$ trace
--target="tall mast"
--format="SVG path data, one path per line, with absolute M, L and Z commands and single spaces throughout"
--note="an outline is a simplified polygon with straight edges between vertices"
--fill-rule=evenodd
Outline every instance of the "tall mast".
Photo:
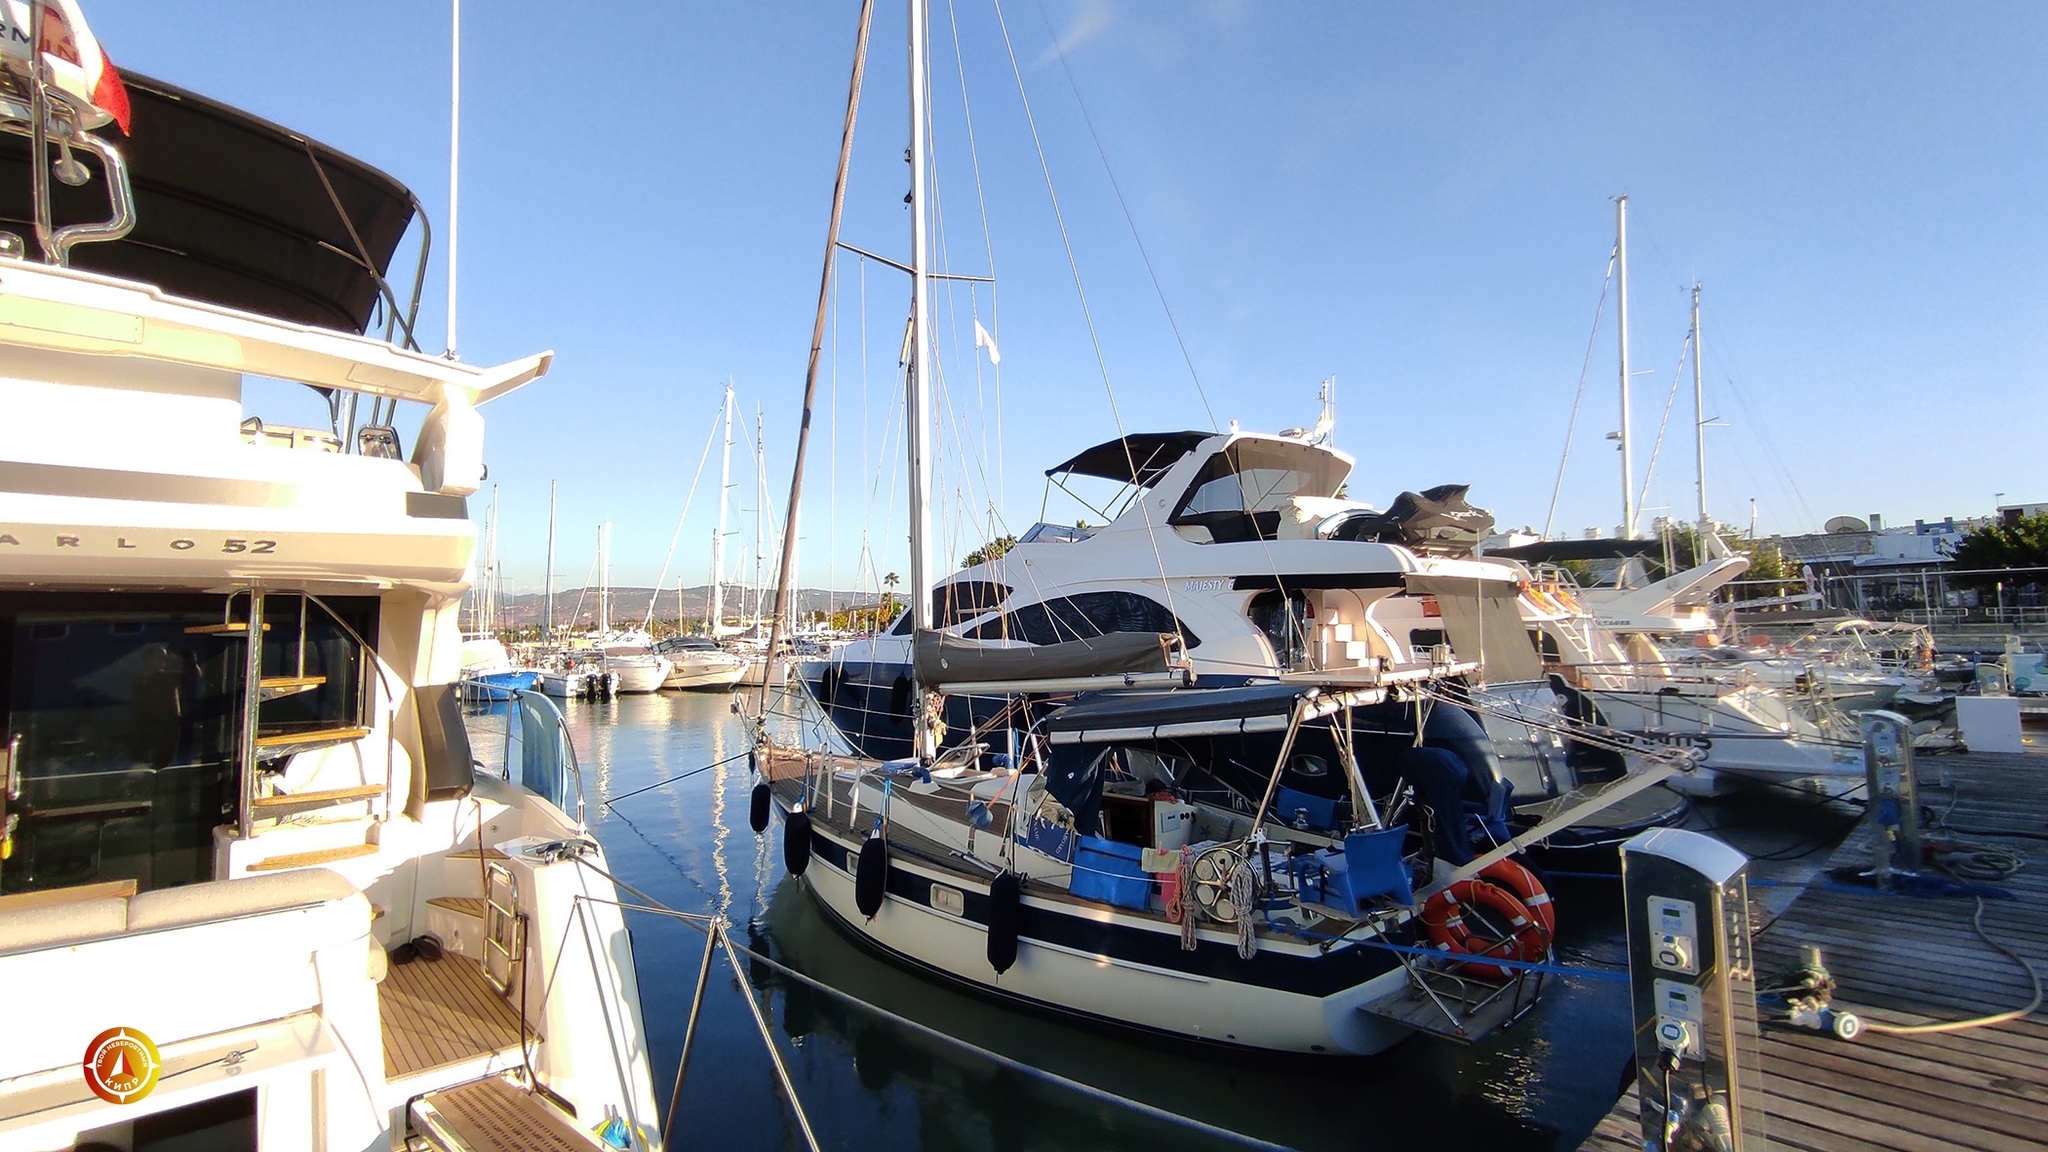
M 498 633 L 500 621 L 499 536 L 501 518 L 500 487 L 494 483 L 493 488 L 488 536 L 489 550 L 487 577 L 487 633 L 494 638 Z
M 553 570 L 555 562 L 556 498 L 556 481 L 550 480 L 550 508 L 547 540 L 546 571 L 544 579 L 543 643 L 551 644 L 553 640 Z
M 450 169 L 448 227 L 446 357 L 451 360 L 457 359 L 457 260 L 460 117 L 461 19 L 461 0 L 452 0 Z
M 1619 444 L 1623 506 L 1621 537 L 1631 539 L 1635 537 L 1636 513 L 1632 488 L 1632 456 L 1630 438 L 1630 376 L 1628 342 L 1628 308 L 1626 230 L 1626 213 L 1627 195 L 1616 197 L 1617 314 L 1618 330 L 1620 407 Z
M 757 400 L 757 425 L 755 437 L 757 472 L 756 520 L 754 542 L 754 603 L 752 616 L 753 626 L 758 629 L 761 621 L 764 596 L 764 553 L 767 546 L 765 510 L 766 495 L 765 444 L 765 424 L 761 406 Z
M 610 618 L 610 555 L 609 551 L 610 521 L 605 521 L 599 526 L 598 543 L 600 580 L 597 629 L 601 640 L 609 632 Z
M 935 576 L 930 553 L 931 486 L 930 419 L 926 390 L 930 382 L 932 341 L 928 318 L 928 251 L 926 190 L 927 82 L 926 65 L 928 0 L 909 0 L 909 68 L 912 247 L 912 353 L 906 376 L 906 439 L 909 456 L 910 600 L 913 642 L 918 631 L 930 628 Z M 925 708 L 913 704 L 916 752 L 921 756 L 931 753 L 932 734 L 923 719 Z
M 1707 508 L 1706 471 L 1704 449 L 1704 435 L 1707 424 L 1703 403 L 1703 357 L 1700 322 L 1700 286 L 1696 283 L 1693 287 L 1691 297 L 1691 317 L 1696 436 L 1696 481 L 1699 517 L 1698 526 L 1702 535 L 1712 529 Z
M 929 387 L 931 341 L 928 320 L 928 243 L 926 206 L 927 80 L 926 69 L 928 0 L 909 0 L 912 251 L 912 350 L 906 378 L 907 449 L 910 474 L 910 609 L 915 630 L 929 627 L 934 579 L 929 542 L 931 488 Z
M 862 84 L 874 0 L 863 0 L 825 247 L 819 297 L 806 373 L 801 419 L 793 452 L 792 477 L 784 527 L 782 554 L 776 587 L 777 607 L 771 628 L 763 679 L 759 719 L 765 723 L 770 685 L 777 682 L 775 662 L 779 649 L 786 608 L 793 618 L 799 511 L 820 356 L 829 312 L 830 292 Z
M 723 580 L 727 526 L 727 498 L 731 486 L 730 469 L 732 444 L 733 390 L 729 383 L 725 388 L 723 412 L 724 437 L 717 522 L 712 541 L 711 558 L 711 585 L 708 611 L 707 630 L 715 639 L 723 620 L 724 598 Z

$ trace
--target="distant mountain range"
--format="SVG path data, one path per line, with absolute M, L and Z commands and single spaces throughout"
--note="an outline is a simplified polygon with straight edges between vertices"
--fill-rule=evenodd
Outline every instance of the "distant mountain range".
M 560 590 L 554 594 L 554 624 L 558 628 L 595 626 L 597 603 L 596 588 Z M 876 605 L 878 598 L 850 592 L 805 588 L 796 592 L 796 610 L 800 617 L 829 608 L 837 612 Z M 611 618 L 615 626 L 636 625 L 648 616 L 648 606 L 655 590 L 643 587 L 612 588 Z M 507 596 L 502 609 L 504 628 L 519 628 L 542 624 L 546 597 L 541 593 Z M 732 625 L 752 616 L 755 600 L 751 587 L 728 584 L 725 589 L 725 619 Z M 684 619 L 701 620 L 708 611 L 710 587 L 706 585 L 682 589 L 681 608 Z M 658 620 L 676 620 L 678 613 L 677 592 L 665 588 L 652 617 Z M 773 611 L 774 590 L 767 592 L 763 611 Z

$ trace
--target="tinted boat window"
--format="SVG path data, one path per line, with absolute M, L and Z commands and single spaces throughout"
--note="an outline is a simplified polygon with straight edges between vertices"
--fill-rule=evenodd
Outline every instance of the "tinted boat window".
M 972 638 L 1020 640 L 1034 644 L 1052 644 L 1122 632 L 1179 633 L 1190 650 L 1200 644 L 1199 638 L 1185 628 L 1165 606 L 1141 594 L 1123 591 L 1105 591 L 1084 593 L 1025 606 L 983 624 L 968 633 Z

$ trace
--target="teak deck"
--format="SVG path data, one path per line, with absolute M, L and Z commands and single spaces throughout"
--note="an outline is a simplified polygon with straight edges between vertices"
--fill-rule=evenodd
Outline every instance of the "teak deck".
M 1865 1148 L 1928 1152 L 1970 1148 L 1990 1152 L 2048 1147 L 2048 1020 L 2039 1012 L 2021 1020 L 1956 1033 L 1897 1036 L 1866 1031 L 1853 1041 L 1767 1021 L 1763 1026 L 1762 1064 L 1768 1137 L 1772 1147 L 1820 1152 Z M 1859 891 L 1829 881 L 1825 872 L 1757 936 L 1758 969 L 1762 977 L 1796 960 L 1801 944 L 1818 945 L 1837 984 L 1835 1007 L 1854 1011 L 1867 1022 L 1916 1024 L 1994 1014 L 2024 1006 L 2033 994 L 2028 974 L 1977 936 L 1971 925 L 1976 903 L 1968 897 L 1926 898 Z M 2033 858 L 2000 885 L 2017 899 L 1985 901 L 1984 929 L 2048 975 L 2048 826 L 2048 759 L 2018 755 L 1948 755 L 1918 760 L 1921 805 L 1939 813 L 1956 797 L 1948 822 L 1964 830 L 1954 836 L 2015 848 Z M 1592 1152 L 1641 1152 L 1637 1091 L 1630 1089 L 1581 1147 Z M 1872 835 L 1866 823 L 1833 852 L 1827 868 L 1869 867 Z
M 521 1041 L 518 1012 L 490 986 L 477 962 L 449 952 L 436 962 L 418 959 L 407 965 L 393 965 L 378 988 L 386 1078 L 395 1080 L 489 1054 L 517 1049 Z

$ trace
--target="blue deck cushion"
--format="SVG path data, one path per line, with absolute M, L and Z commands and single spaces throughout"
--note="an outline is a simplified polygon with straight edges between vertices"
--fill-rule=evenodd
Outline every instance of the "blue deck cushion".
M 1152 881 L 1140 866 L 1142 848 L 1085 834 L 1078 837 L 1069 889 L 1073 895 L 1131 909 L 1144 910 L 1149 906 Z
M 1337 824 L 1337 803 L 1334 799 L 1319 797 L 1280 785 L 1276 790 L 1272 815 L 1279 823 L 1295 826 L 1299 815 L 1306 814 L 1308 828 L 1327 831 L 1334 830 Z

